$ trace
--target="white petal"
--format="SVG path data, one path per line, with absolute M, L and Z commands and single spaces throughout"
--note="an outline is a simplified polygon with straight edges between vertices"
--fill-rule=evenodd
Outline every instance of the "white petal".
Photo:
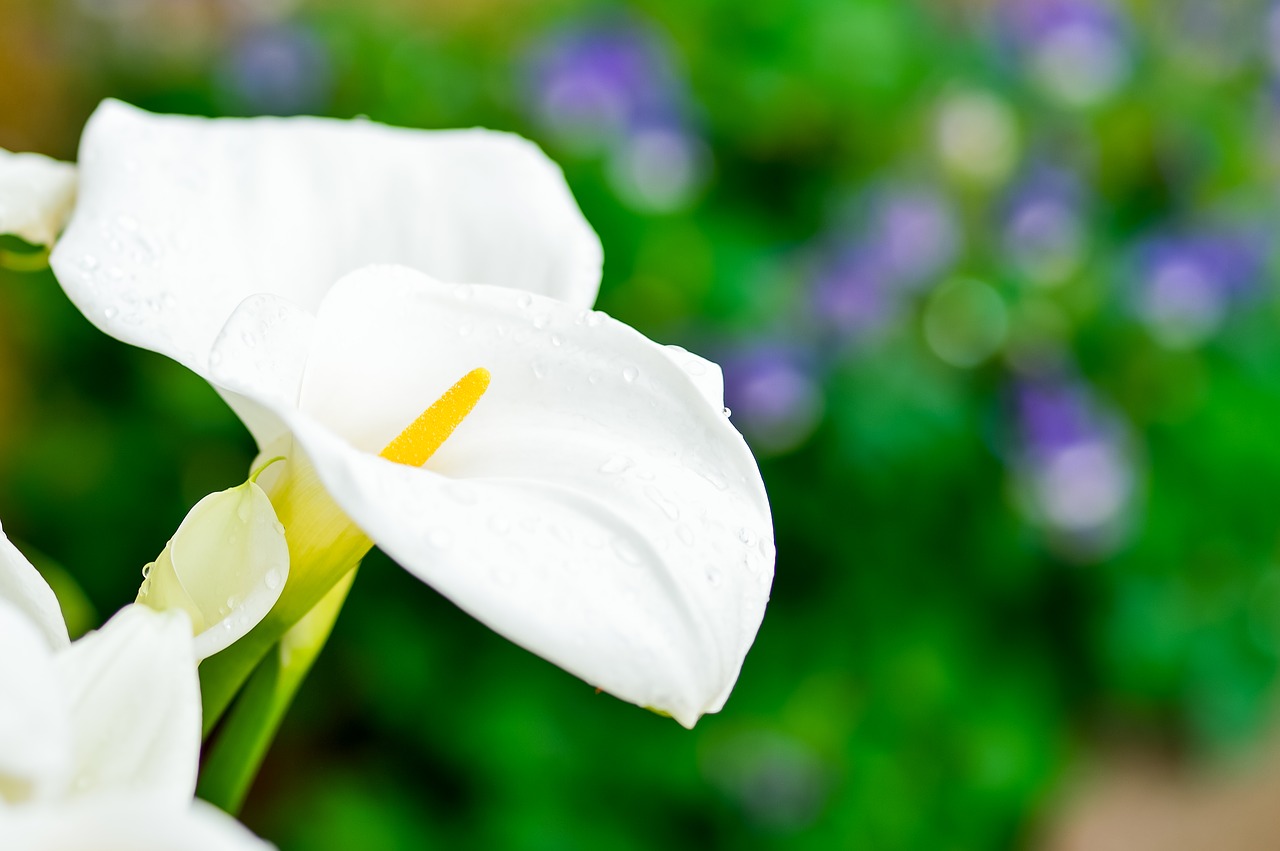
M 0 148 L 0 234 L 15 234 L 30 243 L 46 245 L 52 244 L 71 213 L 76 193 L 76 170 L 74 165 L 32 153 L 12 153 Z
M 279 411 L 308 453 L 335 501 L 392 557 L 500 633 L 616 695 L 669 712 L 686 725 L 723 704 L 758 628 L 772 579 L 773 549 L 769 509 L 757 468 L 740 436 L 671 352 L 600 313 L 580 311 L 544 298 L 486 286 L 459 290 L 406 269 L 382 267 L 354 273 L 335 286 L 319 312 L 298 413 Z M 460 377 L 476 367 L 487 367 L 493 380 L 485 396 L 423 470 L 390 463 L 373 455 Z M 244 386 L 230 370 L 214 376 L 233 388 Z M 222 363 L 244 362 L 224 351 Z
M 179 806 L 166 799 L 153 796 L 106 794 L 56 804 L 23 808 L 0 814 L 0 847 L 33 851 L 198 851 L 269 851 L 273 846 L 256 837 L 229 815 L 199 800 Z
M 279 598 L 288 574 L 289 554 L 284 532 L 269 498 L 256 483 L 249 481 L 243 485 L 206 496 L 192 508 L 159 558 L 150 565 L 137 601 L 157 610 L 180 609 L 189 615 L 195 634 L 194 648 L 197 658 L 204 659 L 232 645 L 262 620 Z
M 72 791 L 81 794 L 109 790 L 148 792 L 177 803 L 191 798 L 194 792 L 201 730 L 199 689 L 189 619 L 181 612 L 156 612 L 144 606 L 132 605 L 121 610 L 104 627 L 81 638 L 56 656 L 57 669 L 71 705 L 74 746 Z
M 55 672 L 53 654 L 44 637 L 22 611 L 0 600 L 0 801 L 18 802 L 57 794 L 65 782 L 71 755 L 70 723 L 67 705 Z
M 723 371 L 719 365 L 677 345 L 666 345 L 665 349 L 669 357 L 683 370 L 702 393 L 707 402 L 718 412 L 724 412 L 724 386 Z
M 271 446 L 288 430 L 263 402 L 277 408 L 296 408 L 314 326 L 314 316 L 282 297 L 264 293 L 250 296 L 220 331 L 219 337 L 235 337 L 235 345 L 214 345 L 215 350 L 244 362 L 224 365 L 230 371 L 252 378 L 245 394 L 229 392 L 219 387 L 219 391 L 248 428 L 261 448 Z
M 0 527 L 0 598 L 14 605 L 33 621 L 43 634 L 52 648 L 65 647 L 69 642 L 67 628 L 57 600 L 52 590 L 37 570 L 8 539 Z
M 274 293 L 314 311 L 330 285 L 345 273 L 370 263 L 395 262 L 425 270 L 444 280 L 508 286 L 543 293 L 587 307 L 595 300 L 602 260 L 600 244 L 573 201 L 560 170 L 532 144 L 516 136 L 477 129 L 429 132 L 394 128 L 370 122 L 307 118 L 210 119 L 154 115 L 108 100 L 93 114 L 82 136 L 80 193 L 74 217 L 50 262 L 71 299 L 102 329 L 125 341 L 164 353 L 205 375 L 208 347 L 238 304 L 251 293 Z

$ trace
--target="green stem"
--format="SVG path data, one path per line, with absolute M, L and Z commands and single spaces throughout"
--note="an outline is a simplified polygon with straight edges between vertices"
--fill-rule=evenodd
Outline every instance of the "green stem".
M 373 544 L 342 512 L 324 490 L 311 464 L 299 454 L 286 459 L 284 471 L 272 467 L 280 479 L 267 489 L 280 523 L 285 527 L 290 556 L 289 573 L 279 601 L 259 624 L 228 648 L 202 662 L 199 668 L 205 737 L 209 735 L 244 684 L 286 633 L 311 612 L 341 580 L 354 569 Z M 275 458 L 258 468 L 257 473 L 263 473 Z
M 29 252 L 22 252 L 0 249 L 0 267 L 19 272 L 39 272 L 49 267 L 50 248 L 45 247 L 38 250 Z
M 201 771 L 197 793 L 203 799 L 232 814 L 238 812 L 295 695 L 327 640 L 356 574 L 354 568 L 326 594 L 317 606 L 287 632 L 273 651 L 257 665 L 208 750 Z

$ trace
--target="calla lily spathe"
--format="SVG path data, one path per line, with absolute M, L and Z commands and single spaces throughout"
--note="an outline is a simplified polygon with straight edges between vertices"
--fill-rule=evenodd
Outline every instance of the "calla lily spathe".
M 146 566 L 137 601 L 158 610 L 180 609 L 188 614 L 195 635 L 193 648 L 197 658 L 204 659 L 228 647 L 253 629 L 279 600 L 289 573 L 289 555 L 284 530 L 269 499 L 253 479 L 239 486 L 208 495 L 194 505 L 156 561 Z
M 497 631 L 619 697 L 667 711 L 686 725 L 723 705 L 759 626 L 772 578 L 774 552 L 768 504 L 756 464 L 724 414 L 719 367 L 680 349 L 662 347 L 590 307 L 598 286 L 601 250 L 555 166 L 526 141 L 481 130 L 430 133 L 319 119 L 212 120 L 154 115 L 108 101 L 92 118 L 82 141 L 80 201 L 51 261 L 61 284 L 89 318 L 113 336 L 170 355 L 211 381 L 242 415 L 266 455 L 286 454 L 291 461 L 262 478 L 273 498 L 309 470 L 324 487 L 311 502 L 317 515 L 347 518 L 399 562 Z M 484 373 L 484 385 L 422 468 L 394 462 L 379 453 L 462 377 Z M 296 584 L 305 582 L 294 525 L 289 531 Z M 287 527 L 297 513 L 277 505 Z
M 0 234 L 14 234 L 35 245 L 51 245 L 70 214 L 74 203 L 76 184 L 76 170 L 72 165 L 33 153 L 12 153 L 0 148 Z
M 101 629 L 71 643 L 51 589 L 0 530 L 0 735 L 0 847 L 37 851 L 71 847 L 87 849 L 207 849 L 211 851 L 246 851 L 270 848 L 224 814 L 193 799 L 200 743 L 200 703 L 190 623 L 182 611 L 158 612 L 137 604 L 124 608 Z

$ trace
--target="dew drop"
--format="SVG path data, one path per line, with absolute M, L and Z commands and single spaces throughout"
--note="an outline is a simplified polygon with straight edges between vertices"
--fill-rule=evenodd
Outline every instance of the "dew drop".
M 227 598 L 226 602 L 226 606 L 227 610 L 234 610 L 240 601 L 233 595 Z
M 599 471 L 608 474 L 618 474 L 623 472 L 633 466 L 633 461 L 628 457 L 621 455 L 613 455 L 600 466 Z
M 533 318 L 532 323 L 533 327 L 540 330 L 545 329 L 549 323 L 549 318 L 545 315 L 539 314 Z
M 550 341 L 553 346 L 558 347 L 562 345 L 562 338 L 557 334 L 551 334 Z
M 275 569 L 269 569 L 264 576 L 264 583 L 269 590 L 274 590 L 280 587 L 281 581 L 281 576 L 279 571 Z
M 706 578 L 710 585 L 714 587 L 718 586 L 721 581 L 721 572 L 716 566 L 708 565 L 705 571 Z
M 99 261 L 95 255 L 87 254 L 82 257 L 80 265 L 83 270 L 88 271 L 92 271 L 98 267 Z
M 104 317 L 109 320 L 115 318 L 118 312 L 115 307 L 107 307 L 104 311 Z
M 745 526 L 739 530 L 739 540 L 744 544 L 750 547 L 754 547 L 757 540 L 755 534 Z
M 732 417 L 732 410 L 727 406 L 723 408 L 723 415 L 726 417 Z
M 664 495 L 661 492 L 656 486 L 651 484 L 645 487 L 645 493 L 648 498 L 657 505 L 670 520 L 677 520 L 679 517 L 679 510 L 678 506 Z
M 471 286 L 467 284 L 459 284 L 454 286 L 453 290 L 453 294 L 455 298 L 461 301 L 467 300 L 473 295 L 473 290 Z
M 527 293 L 523 293 L 518 297 L 517 302 L 518 306 L 523 309 L 528 309 L 532 304 L 532 296 Z
M 623 379 L 628 383 L 632 383 L 639 377 L 639 370 L 633 366 L 628 366 L 623 369 L 622 374 Z
M 700 359 L 695 359 L 691 358 L 685 362 L 684 367 L 688 374 L 698 376 L 706 373 L 706 363 Z
M 148 579 L 152 568 L 154 563 L 147 563 L 142 569 L 142 575 L 144 579 Z
M 679 524 L 676 529 L 677 536 L 685 545 L 690 546 L 694 545 L 695 538 L 691 529 L 686 524 Z
M 728 483 L 726 479 L 714 470 L 705 470 L 701 472 L 701 476 L 710 483 L 718 490 L 723 491 L 728 488 Z
M 603 320 L 603 314 L 598 311 L 591 310 L 586 314 L 586 324 L 590 327 L 595 327 L 600 325 Z

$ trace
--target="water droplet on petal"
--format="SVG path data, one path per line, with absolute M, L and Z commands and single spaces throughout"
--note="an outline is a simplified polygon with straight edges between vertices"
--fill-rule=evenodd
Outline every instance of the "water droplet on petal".
M 678 506 L 664 495 L 661 492 L 656 486 L 651 484 L 645 487 L 645 493 L 648 498 L 658 506 L 669 519 L 674 520 L 679 519 L 679 510 Z
M 600 466 L 599 471 L 608 474 L 618 474 L 624 472 L 633 465 L 633 461 L 628 457 L 621 455 L 613 455 Z
M 281 576 L 279 571 L 275 569 L 269 569 L 264 576 L 264 583 L 269 590 L 274 590 L 280 587 L 281 581 Z
M 732 417 L 732 410 L 727 406 L 723 408 L 723 415 L 726 417 Z
M 525 309 L 529 308 L 532 304 L 532 296 L 527 293 L 523 293 L 517 298 L 517 303 L 520 308 Z
M 633 366 L 628 366 L 623 369 L 622 374 L 623 379 L 628 383 L 632 383 L 639 377 L 639 370 Z

